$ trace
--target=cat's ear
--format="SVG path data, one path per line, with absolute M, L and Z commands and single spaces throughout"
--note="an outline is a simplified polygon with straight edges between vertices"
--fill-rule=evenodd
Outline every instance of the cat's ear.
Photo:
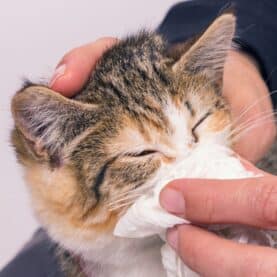
M 55 92 L 43 86 L 30 86 L 18 92 L 13 98 L 11 107 L 16 127 L 23 135 L 31 146 L 36 155 L 46 156 L 50 158 L 59 155 L 63 147 L 92 124 L 95 119 L 95 114 L 96 106 L 79 102 L 66 98 Z
M 192 74 L 202 74 L 206 75 L 210 79 L 215 80 L 215 82 L 221 81 L 223 76 L 223 71 L 224 65 L 228 51 L 231 49 L 232 41 L 234 34 L 235 30 L 236 20 L 235 16 L 231 13 L 226 13 L 217 18 L 209 27 L 203 34 L 200 38 L 196 40 L 193 44 L 179 59 L 173 66 L 173 70 L 177 75 L 187 73 Z

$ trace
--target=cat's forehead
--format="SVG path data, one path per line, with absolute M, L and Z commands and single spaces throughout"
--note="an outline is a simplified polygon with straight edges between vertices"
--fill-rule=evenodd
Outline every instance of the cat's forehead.
M 140 105 L 149 106 L 149 97 L 155 98 L 156 101 L 161 101 L 169 91 L 172 83 L 172 75 L 167 65 L 168 59 L 165 53 L 166 49 L 165 43 L 159 35 L 150 33 L 143 32 L 138 36 L 133 36 L 122 41 L 107 51 L 100 60 L 97 65 L 86 88 L 76 98 L 88 102 L 92 102 L 105 103 L 109 105 L 118 105 L 130 107 L 134 102 Z
M 169 98 L 178 98 L 180 102 L 190 101 L 193 106 L 197 109 L 204 109 L 215 101 L 215 94 L 211 85 L 212 82 L 206 77 L 198 76 L 192 72 L 183 72 L 182 77 L 176 75 L 172 69 L 173 58 L 168 56 L 168 46 L 164 40 L 157 34 L 142 32 L 137 36 L 133 36 L 122 41 L 107 51 L 100 60 L 92 74 L 91 79 L 87 86 L 76 98 L 82 101 L 97 104 L 108 107 L 108 109 L 117 111 L 121 109 L 132 111 L 137 116 L 143 114 L 137 111 L 143 110 L 155 117 L 162 114 L 161 110 L 168 101 Z

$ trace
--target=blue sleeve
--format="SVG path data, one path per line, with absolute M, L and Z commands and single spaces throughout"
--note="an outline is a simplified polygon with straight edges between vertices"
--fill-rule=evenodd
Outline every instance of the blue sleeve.
M 49 238 L 44 230 L 41 229 L 36 232 L 32 238 L 10 263 L 0 272 L 0 277 L 64 277 L 59 268 L 55 253 L 56 246 L 54 242 Z

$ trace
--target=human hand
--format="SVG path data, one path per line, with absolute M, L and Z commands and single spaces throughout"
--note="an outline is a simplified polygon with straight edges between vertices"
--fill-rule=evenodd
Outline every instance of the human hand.
M 277 230 L 277 177 L 261 171 L 246 162 L 246 168 L 258 173 L 262 173 L 263 177 L 238 180 L 178 180 L 172 182 L 160 193 L 160 201 L 162 206 L 169 212 L 185 218 L 194 223 L 201 224 L 241 224 L 268 229 Z M 187 265 L 202 276 L 209 277 L 227 277 L 262 276 L 270 277 L 277 276 L 277 250 L 267 247 L 241 244 L 221 238 L 211 233 L 193 225 L 180 225 L 168 231 L 167 238 L 168 242 L 176 251 Z
M 233 149 L 243 157 L 252 162 L 256 162 L 264 156 L 274 141 L 276 134 L 276 128 L 274 120 L 273 111 L 269 92 L 261 75 L 254 61 L 245 54 L 235 51 L 230 51 L 225 64 L 223 84 L 223 94 L 229 103 L 230 104 L 234 125 L 237 130 L 244 125 L 245 128 L 241 128 L 241 138 L 239 135 Z M 247 122 L 252 124 L 245 124 Z
M 79 92 L 88 79 L 91 73 L 97 62 L 104 52 L 118 41 L 116 38 L 110 37 L 104 37 L 99 39 L 94 42 L 81 46 L 74 49 L 65 54 L 57 66 L 54 74 L 50 82 L 49 86 L 54 90 L 61 93 L 65 96 L 69 97 L 73 96 Z

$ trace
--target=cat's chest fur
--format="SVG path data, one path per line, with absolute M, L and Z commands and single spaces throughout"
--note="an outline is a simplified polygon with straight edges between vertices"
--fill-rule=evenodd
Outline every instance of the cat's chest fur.
M 92 250 L 86 253 L 79 258 L 68 260 L 62 263 L 62 257 L 60 257 L 61 266 L 67 277 L 90 277 L 98 276 L 105 277 L 120 277 L 125 276 L 136 277 L 153 276 L 166 277 L 166 273 L 162 264 L 160 249 L 163 243 L 161 239 L 157 236 L 150 237 L 139 239 L 127 239 L 115 238 L 111 244 L 103 249 Z

